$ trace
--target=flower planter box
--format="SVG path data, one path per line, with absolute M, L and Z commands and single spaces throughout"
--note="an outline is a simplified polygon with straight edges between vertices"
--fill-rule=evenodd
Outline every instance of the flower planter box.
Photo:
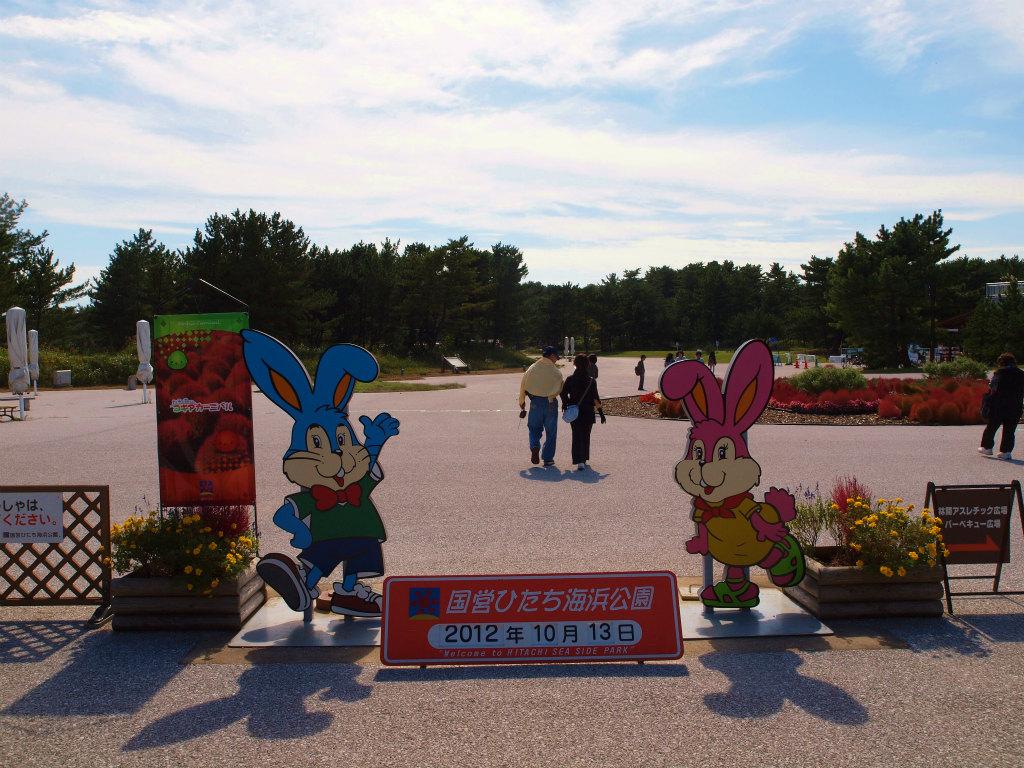
M 183 583 L 167 578 L 148 578 L 133 575 L 112 579 L 113 630 L 126 630 L 239 629 L 266 600 L 266 586 L 253 567 L 235 579 L 222 581 L 211 596 L 198 595 L 187 590 Z
M 943 603 L 942 571 L 939 567 L 916 569 L 908 572 L 905 577 L 885 577 L 879 573 L 848 566 L 827 566 L 808 553 L 806 559 L 807 570 L 804 580 L 796 586 L 782 589 L 786 594 L 820 619 L 913 616 L 941 616 L 944 610 Z M 816 549 L 814 555 L 830 561 L 834 548 Z

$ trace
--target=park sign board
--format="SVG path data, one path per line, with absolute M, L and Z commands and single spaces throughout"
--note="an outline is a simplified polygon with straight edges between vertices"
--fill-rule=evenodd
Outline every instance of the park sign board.
M 154 321 L 158 453 L 161 506 L 166 507 L 190 507 L 200 505 L 255 505 L 255 474 L 253 458 L 252 383 L 243 358 L 241 331 L 248 327 L 248 316 L 245 312 L 157 316 Z
M 62 494 L 58 492 L 31 490 L 27 489 L 19 492 L 0 492 L 0 543 L 20 544 L 39 543 L 53 544 L 61 542 L 65 536 L 63 523 L 64 507 Z
M 1012 485 L 1002 486 L 939 486 L 931 489 L 931 504 L 935 515 L 943 521 L 942 532 L 944 542 L 949 551 L 944 561 L 950 565 L 1007 563 L 1010 557 L 1009 544 L 1009 530 L 1015 490 Z
M 429 665 L 666 660 L 681 658 L 683 649 L 676 575 L 670 572 L 611 573 L 445 576 L 396 576 L 385 579 L 381 661 L 387 665 Z

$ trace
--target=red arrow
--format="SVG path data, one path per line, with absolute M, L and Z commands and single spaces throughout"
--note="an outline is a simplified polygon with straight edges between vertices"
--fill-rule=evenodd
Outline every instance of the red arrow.
M 997 544 L 988 534 L 984 543 L 956 544 L 949 544 L 947 545 L 951 552 L 977 552 L 1000 551 L 1000 547 Z

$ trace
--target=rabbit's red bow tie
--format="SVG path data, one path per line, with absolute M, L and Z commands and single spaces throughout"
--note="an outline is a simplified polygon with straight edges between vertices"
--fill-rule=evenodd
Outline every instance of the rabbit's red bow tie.
M 362 488 L 357 484 L 353 484 L 344 489 L 335 490 L 323 485 L 314 485 L 310 490 L 317 510 L 326 511 L 337 505 L 347 503 L 357 507 L 361 504 Z
M 719 505 L 712 505 L 700 497 L 695 498 L 695 506 L 704 513 L 702 517 L 704 522 L 714 517 L 732 518 L 735 517 L 733 510 L 741 504 L 743 500 L 748 498 L 753 499 L 752 493 L 746 492 L 728 497 Z

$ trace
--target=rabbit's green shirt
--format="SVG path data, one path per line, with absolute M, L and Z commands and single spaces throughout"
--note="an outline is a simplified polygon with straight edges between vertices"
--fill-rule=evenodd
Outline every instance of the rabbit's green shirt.
M 310 491 L 304 491 L 287 496 L 285 500 L 292 505 L 300 519 L 307 520 L 313 543 L 320 541 L 350 538 L 373 538 L 383 541 L 387 540 L 383 523 L 375 506 L 370 497 L 371 492 L 383 478 L 383 472 L 376 462 L 370 471 L 357 484 L 361 487 L 362 495 L 359 505 L 345 504 L 338 504 L 326 510 L 318 510 Z

